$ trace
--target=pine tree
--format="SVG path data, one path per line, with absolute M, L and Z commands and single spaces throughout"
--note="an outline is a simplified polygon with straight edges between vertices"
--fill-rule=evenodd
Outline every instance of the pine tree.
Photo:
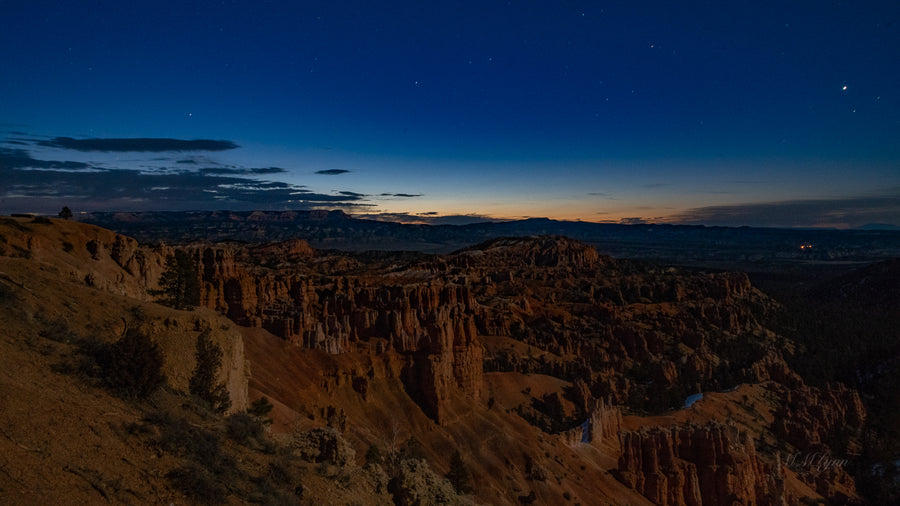
M 193 374 L 189 381 L 189 392 L 207 403 L 212 410 L 221 413 L 227 410 L 231 404 L 227 390 L 224 384 L 216 382 L 222 359 L 222 351 L 220 346 L 211 340 L 209 331 L 205 331 L 198 336 L 195 355 L 196 365 Z
M 462 459 L 460 452 L 457 450 L 451 458 L 450 467 L 446 477 L 458 492 L 463 494 L 471 492 L 470 475 Z
M 169 255 L 166 260 L 166 268 L 161 277 L 159 283 L 163 297 L 161 302 L 176 309 L 189 310 L 200 303 L 200 284 L 198 271 L 191 256 L 186 252 L 177 249 L 173 255 Z

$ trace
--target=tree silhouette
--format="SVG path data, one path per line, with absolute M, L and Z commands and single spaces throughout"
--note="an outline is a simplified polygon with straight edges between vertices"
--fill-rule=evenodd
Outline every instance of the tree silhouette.
M 65 219 L 67 220 L 71 218 L 72 218 L 73 214 L 71 210 L 66 206 L 64 206 L 60 212 L 58 214 L 59 218 Z
M 462 493 L 463 494 L 471 492 L 470 475 L 462 459 L 460 452 L 457 450 L 451 458 L 450 467 L 449 471 L 446 476 L 458 493 Z
M 107 358 L 101 362 L 106 372 L 105 380 L 109 386 L 128 397 L 145 398 L 165 383 L 165 376 L 162 372 L 163 356 L 158 346 L 144 333 L 134 329 L 129 329 L 121 339 L 109 347 Z
M 163 297 L 160 302 L 176 309 L 191 310 L 200 303 L 200 284 L 199 275 L 195 263 L 189 254 L 177 249 L 173 255 L 169 255 L 166 260 L 166 268 L 160 279 L 160 293 Z
M 189 387 L 190 393 L 196 396 L 209 405 L 210 409 L 220 413 L 225 412 L 231 405 L 227 389 L 224 384 L 216 382 L 222 359 L 222 351 L 220 346 L 211 340 L 209 331 L 205 331 L 198 336 L 195 355 L 196 359 L 196 366 L 192 376 L 189 381 Z

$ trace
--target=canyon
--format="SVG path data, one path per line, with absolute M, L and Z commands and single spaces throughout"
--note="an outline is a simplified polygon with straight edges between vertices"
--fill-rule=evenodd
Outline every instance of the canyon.
M 428 465 L 441 472 L 448 470 L 452 453 L 458 450 L 472 475 L 472 499 L 488 504 L 802 504 L 813 500 L 864 504 L 850 465 L 821 469 L 796 465 L 796 455 L 821 454 L 850 463 L 863 452 L 863 433 L 870 418 L 860 393 L 840 383 L 810 383 L 792 367 L 799 343 L 785 336 L 775 323 L 784 307 L 756 287 L 745 273 L 682 268 L 604 256 L 593 246 L 562 236 L 501 237 L 445 254 L 323 251 L 298 238 L 276 243 L 221 241 L 147 245 L 109 230 L 62 220 L 34 223 L 24 218 L 4 218 L 0 226 L 3 287 L 41 312 L 99 329 L 112 341 L 134 322 L 135 305 L 143 316 L 139 324 L 165 351 L 168 386 L 183 391 L 193 363 L 191 345 L 201 331 L 210 331 L 224 351 L 220 379 L 227 387 L 235 413 L 264 396 L 273 403 L 272 438 L 329 426 L 361 456 L 374 446 L 388 452 L 410 438 L 418 441 Z M 199 284 L 198 309 L 180 312 L 156 304 L 167 257 L 177 250 L 189 255 Z M 60 289 L 86 300 L 109 298 L 106 311 L 59 294 Z M 685 397 L 703 392 L 703 399 L 683 409 Z M 69 301 L 60 308 L 50 303 L 53 298 Z

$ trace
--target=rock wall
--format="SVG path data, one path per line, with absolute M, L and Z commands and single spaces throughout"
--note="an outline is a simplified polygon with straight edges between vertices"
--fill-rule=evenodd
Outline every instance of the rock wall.
M 476 334 L 475 319 L 478 304 L 467 287 L 436 277 L 413 279 L 372 275 L 323 275 L 306 267 L 314 253 L 303 241 L 248 250 L 237 247 L 195 247 L 192 251 L 199 265 L 202 279 L 202 304 L 221 312 L 241 325 L 261 327 L 296 345 L 335 354 L 354 350 L 372 353 L 393 351 L 407 358 L 402 379 L 407 389 L 429 416 L 440 422 L 444 420 L 445 406 L 454 391 L 476 400 L 481 394 L 483 350 Z M 295 263 L 272 268 L 264 268 L 255 264 L 260 258 L 283 262 L 287 259 Z
M 786 392 L 782 402 L 776 412 L 772 427 L 773 432 L 782 437 L 790 444 L 803 451 L 820 451 L 827 450 L 828 444 L 843 433 L 851 433 L 862 426 L 866 416 L 866 412 L 858 393 L 840 384 L 831 384 L 822 389 L 804 385 Z
M 705 426 L 684 425 L 624 432 L 619 436 L 622 450 L 616 475 L 619 480 L 656 504 L 681 506 L 720 505 L 784 505 L 784 474 L 780 465 L 766 466 L 758 459 L 752 439 L 735 428 L 713 423 Z
M 622 426 L 622 416 L 620 407 L 608 404 L 605 400 L 590 399 L 591 408 L 588 412 L 588 416 L 584 423 L 563 433 L 563 438 L 571 447 L 581 443 L 601 443 L 617 440 Z

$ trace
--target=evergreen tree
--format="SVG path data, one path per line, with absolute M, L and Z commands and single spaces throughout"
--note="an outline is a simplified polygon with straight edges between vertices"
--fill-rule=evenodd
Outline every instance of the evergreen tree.
M 200 303 L 200 284 L 199 275 L 195 263 L 188 253 L 177 249 L 174 255 L 169 255 L 166 260 L 166 268 L 160 279 L 160 292 L 163 296 L 162 303 L 177 309 L 189 310 Z
M 222 351 L 220 346 L 211 340 L 209 331 L 205 331 L 198 336 L 195 355 L 197 364 L 189 381 L 189 389 L 191 393 L 207 403 L 212 410 L 221 413 L 227 410 L 231 404 L 227 390 L 224 384 L 216 382 L 222 359 Z
M 462 459 L 460 452 L 457 450 L 451 458 L 450 467 L 449 471 L 446 476 L 458 493 L 465 494 L 471 492 L 470 475 Z
M 65 219 L 67 220 L 71 218 L 72 218 L 73 214 L 71 210 L 66 206 L 64 206 L 60 212 L 58 214 L 59 218 Z

